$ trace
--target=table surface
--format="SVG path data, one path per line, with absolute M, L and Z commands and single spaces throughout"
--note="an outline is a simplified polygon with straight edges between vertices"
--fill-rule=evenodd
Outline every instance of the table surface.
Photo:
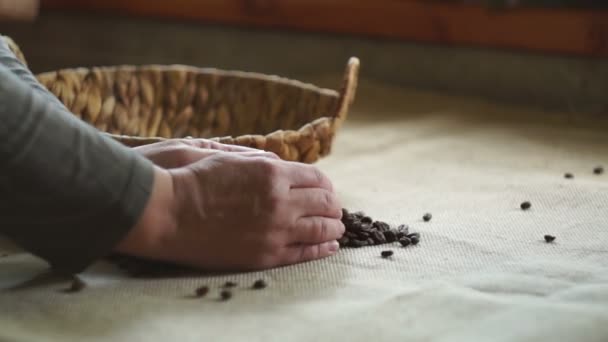
M 413 91 L 364 82 L 351 116 L 338 135 L 332 155 L 318 164 L 334 181 L 345 208 L 362 209 L 374 217 L 394 223 L 407 223 L 422 234 L 421 244 L 411 247 L 390 246 L 396 253 L 391 259 L 381 259 L 380 252 L 389 247 L 372 247 L 342 250 L 337 256 L 324 260 L 261 272 L 221 275 L 190 275 L 152 279 L 132 279 L 111 265 L 100 261 L 81 276 L 89 285 L 82 293 L 68 294 L 61 292 L 70 282 L 48 274 L 46 265 L 32 257 L 3 246 L 11 255 L 0 259 L 0 340 L 23 341 L 158 341 L 175 340 L 252 341 L 370 341 L 607 341 L 608 333 L 608 174 L 594 176 L 592 169 L 599 164 L 608 165 L 607 119 L 589 117 L 582 114 L 552 113 Z M 219 286 L 229 279 L 239 284 L 231 301 L 218 302 Z M 206 283 L 212 290 L 205 299 L 190 298 L 195 288 Z M 257 291 L 246 288 L 257 278 L 266 278 L 269 288 Z M 530 200 L 533 208 L 525 212 L 519 209 L 520 202 Z M 551 245 L 542 240 L 546 233 L 558 237 Z M 434 214 L 430 222 L 421 221 L 425 211 Z M 564 172 L 573 172 L 575 179 L 564 179 Z

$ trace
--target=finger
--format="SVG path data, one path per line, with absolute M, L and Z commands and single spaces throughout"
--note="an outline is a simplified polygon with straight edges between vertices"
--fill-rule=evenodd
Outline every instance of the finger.
M 218 150 L 228 152 L 250 152 L 263 151 L 258 149 L 237 145 L 233 145 L 225 144 L 213 141 L 206 139 L 184 139 L 181 141 L 189 145 L 201 148 L 206 148 Z M 276 154 L 273 155 L 277 158 Z
M 282 263 L 286 265 L 321 259 L 335 254 L 339 249 L 339 243 L 335 240 L 333 241 L 325 242 L 320 244 L 304 245 L 296 245 L 287 247 L 284 253 Z
M 345 228 L 343 223 L 338 219 L 332 219 L 324 217 L 317 217 L 303 217 L 298 219 L 296 223 L 295 229 L 291 232 L 290 241 L 300 244 L 317 244 L 339 239 L 344 234 Z
M 311 165 L 294 162 L 288 162 L 285 170 L 290 181 L 292 189 L 297 188 L 321 188 L 333 191 L 333 186 L 329 178 L 322 173 L 317 167 Z
M 341 218 L 342 212 L 342 207 L 340 202 L 333 192 L 323 189 L 310 189 L 291 189 L 289 193 L 288 205 L 301 217 L 312 217 L 317 216 L 337 219 Z
M 251 151 L 239 152 L 234 153 L 240 156 L 249 157 L 253 157 L 275 159 L 280 159 L 277 155 L 271 152 L 269 152 L 261 150 L 255 150 Z

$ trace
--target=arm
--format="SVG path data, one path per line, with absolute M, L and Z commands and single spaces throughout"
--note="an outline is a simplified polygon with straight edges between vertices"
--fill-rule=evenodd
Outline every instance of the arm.
M 58 99 L 43 86 L 39 83 L 33 74 L 29 70 L 15 55 L 10 49 L 6 40 L 0 35 L 0 65 L 4 66 L 42 96 L 62 110 L 69 111 Z
M 0 64 L 0 233 L 5 235 L 30 252 L 45 259 L 56 269 L 66 272 L 79 272 L 96 259 L 111 251 L 141 218 L 153 188 L 163 178 L 154 176 L 162 174 L 151 163 L 133 151 L 104 136 L 57 105 L 51 105 L 40 89 L 34 90 L 7 67 Z

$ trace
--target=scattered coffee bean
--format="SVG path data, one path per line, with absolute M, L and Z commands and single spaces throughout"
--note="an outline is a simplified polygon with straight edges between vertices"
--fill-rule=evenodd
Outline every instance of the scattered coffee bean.
M 385 250 L 387 251 L 382 251 L 381 253 L 381 257 L 384 258 L 388 258 L 392 256 L 393 256 L 394 252 L 391 250 Z
M 229 290 L 222 290 L 220 293 L 220 298 L 222 301 L 226 301 L 232 298 L 232 292 Z
M 573 179 L 574 177 L 575 176 L 571 173 L 565 173 L 564 176 L 564 178 L 569 179 Z
M 258 279 L 260 280 L 255 281 L 252 287 L 254 288 L 252 289 L 263 289 L 267 287 L 267 283 L 262 279 Z
M 425 222 L 429 222 L 432 218 L 432 214 L 428 213 L 427 213 L 423 215 L 423 219 Z
M 209 287 L 207 286 L 202 286 L 198 288 L 197 288 L 195 292 L 197 298 L 198 297 L 203 297 L 207 295 L 209 291 Z
M 412 243 L 410 242 L 412 242 L 410 238 L 406 237 L 403 238 L 398 241 L 403 247 L 406 247 Z
M 552 243 L 556 238 L 555 236 L 549 235 L 545 235 L 544 238 L 547 243 Z
M 604 170 L 605 169 L 601 166 L 598 166 L 593 169 L 593 173 L 597 175 L 603 174 Z
M 415 237 L 410 238 L 411 242 L 412 245 L 416 245 L 418 244 L 420 240 L 419 241 L 419 237 L 413 236 Z
M 69 293 L 73 293 L 82 291 L 86 286 L 86 283 L 78 277 L 74 276 L 72 280 L 72 282 L 69 288 L 64 291 L 64 292 Z
M 520 208 L 523 210 L 527 210 L 531 208 L 531 203 L 528 201 L 524 201 L 526 202 L 521 203 Z
M 237 286 L 237 283 L 230 281 L 228 281 L 224 283 L 223 287 L 226 288 L 232 288 Z

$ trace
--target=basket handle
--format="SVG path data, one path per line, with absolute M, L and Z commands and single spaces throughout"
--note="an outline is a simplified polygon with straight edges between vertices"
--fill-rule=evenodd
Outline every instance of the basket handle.
M 355 98 L 357 88 L 360 63 L 359 59 L 356 57 L 351 57 L 348 62 L 345 70 L 343 82 L 340 93 L 336 110 L 333 116 L 335 120 L 340 122 L 344 121 Z

